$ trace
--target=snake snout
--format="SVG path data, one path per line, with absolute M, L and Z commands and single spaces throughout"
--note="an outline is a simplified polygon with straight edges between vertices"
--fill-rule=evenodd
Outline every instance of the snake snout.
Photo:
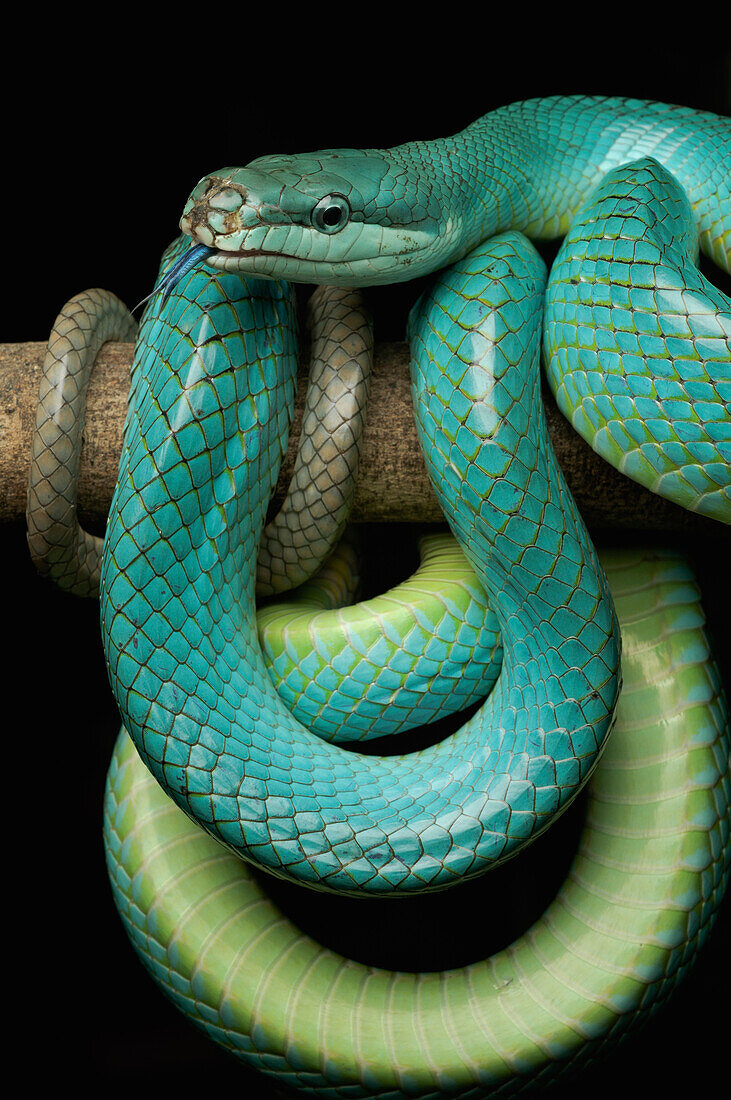
M 183 232 L 205 244 L 213 246 L 217 236 L 232 234 L 241 228 L 239 213 L 246 200 L 246 192 L 243 187 L 229 180 L 207 177 L 191 194 L 180 221 L 180 227 Z

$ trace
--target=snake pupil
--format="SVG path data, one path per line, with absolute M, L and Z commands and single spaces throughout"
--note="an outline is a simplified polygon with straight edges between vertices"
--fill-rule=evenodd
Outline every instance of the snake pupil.
M 324 233 L 337 233 L 347 224 L 350 214 L 350 208 L 346 199 L 342 196 L 335 194 L 331 194 L 323 197 L 317 204 L 312 213 L 312 221 L 315 228 Z

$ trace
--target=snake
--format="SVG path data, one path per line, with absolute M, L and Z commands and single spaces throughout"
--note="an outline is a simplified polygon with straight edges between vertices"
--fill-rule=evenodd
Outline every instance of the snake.
M 549 329 L 575 323 L 569 361 L 585 373 L 593 396 L 597 362 L 611 364 L 606 394 L 576 415 L 579 430 L 617 408 L 595 445 L 612 460 L 622 424 L 641 452 L 623 470 L 667 496 L 697 510 L 729 523 L 728 304 L 695 269 L 698 246 L 729 270 L 729 122 L 689 109 L 629 100 L 574 97 L 519 103 L 492 113 L 454 138 L 379 151 L 344 150 L 265 159 L 207 176 L 190 197 L 180 227 L 198 243 L 174 262 L 175 290 L 142 322 L 123 451 L 102 563 L 102 621 L 113 689 L 139 756 L 185 814 L 240 857 L 310 885 L 358 893 L 432 889 L 493 866 L 538 836 L 591 776 L 605 747 L 619 697 L 619 628 L 608 583 L 551 452 L 540 405 L 538 365 L 545 268 L 525 236 L 549 239 L 583 225 L 591 232 L 582 270 L 549 280 L 545 345 L 549 363 L 563 355 L 562 336 L 551 346 Z M 292 388 L 291 305 L 283 279 L 349 287 L 411 278 L 446 268 L 411 315 L 412 380 L 420 439 L 442 508 L 499 621 L 504 647 L 502 672 L 482 709 L 446 742 L 416 755 L 364 760 L 305 732 L 278 700 L 254 643 L 255 551 L 282 446 Z M 338 1091 L 338 1058 L 306 1069 L 288 1026 L 284 1052 L 258 1058 L 269 1041 L 248 1024 L 238 1051 L 296 1077 L 301 1087 Z M 245 380 L 231 378 L 223 328 L 204 366 L 189 350 L 197 328 L 232 312 L 255 351 L 244 348 Z M 379 1085 L 376 1062 L 355 1059 L 362 1095 L 411 1092 L 425 1076 L 390 1057 Z M 646 231 L 626 244 L 641 188 L 663 190 L 677 208 L 648 249 Z M 679 410 L 678 442 L 626 429 L 636 416 L 647 424 L 643 402 L 652 404 L 656 421 Z M 636 288 L 653 331 L 635 327 L 605 355 L 607 334 L 622 309 L 637 322 Z M 459 1040 L 459 1059 L 475 1095 L 499 1078 Z M 638 355 L 661 363 L 673 386 L 637 380 Z M 425 1072 L 433 1092 L 454 1086 L 453 1068 Z M 726 776 L 728 747 L 723 734 L 713 742 L 719 776 Z M 724 857 L 716 852 L 712 896 L 722 889 Z M 645 1005 L 666 990 L 671 967 L 658 980 Z M 417 1041 L 424 1067 L 436 1066 L 426 1043 Z M 714 828 L 728 817 L 728 799 L 717 806 Z M 510 1077 L 523 1069 L 498 1054 Z M 562 407 L 580 390 L 573 378 Z M 699 385 L 686 386 L 689 361 Z M 614 240 L 615 253 L 595 251 Z

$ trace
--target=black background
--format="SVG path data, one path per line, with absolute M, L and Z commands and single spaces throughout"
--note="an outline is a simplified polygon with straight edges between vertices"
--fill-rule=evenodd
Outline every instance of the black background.
M 504 33 L 459 15 L 460 25 L 428 42 L 393 24 L 347 27 L 347 12 L 336 8 L 301 10 L 295 25 L 280 10 L 217 9 L 169 19 L 162 38 L 149 39 L 143 23 L 95 22 L 82 44 L 71 42 L 73 27 L 44 25 L 41 39 L 25 39 L 17 71 L 8 80 L 3 146 L 9 153 L 3 198 L 3 250 L 8 261 L 1 341 L 44 340 L 62 302 L 88 285 L 110 288 L 131 304 L 147 294 L 188 192 L 202 175 L 223 165 L 242 164 L 263 153 L 341 146 L 372 147 L 452 133 L 502 103 L 537 95 L 585 92 L 655 98 L 731 115 L 731 50 L 700 44 L 690 27 L 668 46 L 655 34 L 629 40 L 620 24 L 580 42 L 536 37 L 529 46 L 519 24 Z M 25 552 L 21 526 L 2 532 L 11 657 L 5 668 L 13 765 L 4 780 L 13 798 L 7 810 L 8 873 L 15 899 L 8 962 L 23 967 L 7 1007 L 20 1002 L 21 1031 L 37 1045 L 38 1058 L 22 1061 L 31 1079 L 94 1085 L 180 1088 L 248 1088 L 252 1096 L 271 1096 L 271 1089 L 194 1030 L 165 1000 L 140 966 L 117 920 L 106 881 L 100 834 L 103 779 L 119 721 L 106 682 L 95 604 L 67 597 L 36 577 Z M 358 903 L 274 887 L 283 906 L 323 942 L 369 963 L 408 969 L 462 965 L 507 944 L 537 917 L 560 883 L 581 823 L 581 805 L 514 865 L 455 894 L 398 903 Z M 702 1088 L 726 1039 L 729 909 L 727 901 L 715 933 L 676 998 L 646 1028 L 562 1089 L 567 1096 Z M 726 683 L 731 683 L 731 660 L 724 626 L 731 611 L 725 572 L 729 543 L 719 540 L 683 545 L 697 565 Z M 413 563 L 413 540 L 369 530 L 372 589 L 402 578 Z M 378 338 L 400 338 L 409 294 L 384 295 Z

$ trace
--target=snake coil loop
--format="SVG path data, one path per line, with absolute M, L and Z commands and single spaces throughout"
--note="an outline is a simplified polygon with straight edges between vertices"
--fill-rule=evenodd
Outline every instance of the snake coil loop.
M 672 552 L 596 552 L 551 451 L 540 399 L 539 348 L 561 407 L 597 451 L 652 490 L 727 524 L 731 518 L 731 303 L 696 270 L 698 247 L 731 270 L 731 127 L 725 119 L 684 108 L 624 99 L 557 97 L 503 107 L 450 139 L 372 150 L 271 157 L 206 177 L 192 193 L 180 224 L 205 264 L 186 262 L 186 237 L 173 244 L 138 338 L 123 451 L 101 564 L 102 627 L 111 683 L 125 723 L 109 770 L 104 843 L 117 907 L 145 965 L 183 1012 L 237 1057 L 308 1094 L 381 1098 L 511 1095 L 586 1058 L 665 999 L 706 937 L 729 877 L 731 791 L 728 717 L 691 571 Z M 288 509 L 265 531 L 267 506 L 289 430 L 296 368 L 291 280 L 329 284 L 313 297 L 335 311 L 314 342 L 337 342 L 356 286 L 406 279 L 443 268 L 409 318 L 414 406 L 427 468 L 458 544 L 441 542 L 437 566 L 369 605 L 324 610 L 348 569 L 336 554 L 320 579 L 311 575 L 343 531 L 357 462 L 358 434 L 348 426 L 331 454 L 332 414 L 315 394 Z M 308 886 L 362 895 L 438 889 L 493 867 L 539 835 L 588 782 L 589 809 L 579 852 L 557 897 L 531 931 L 488 960 L 446 973 L 409 975 L 365 968 L 316 944 L 283 918 L 249 872 L 249 863 Z M 29 540 L 61 581 L 91 592 L 98 549 L 76 531 L 74 505 L 47 521 L 40 507 L 78 462 L 78 439 L 52 459 L 36 453 L 29 497 Z M 366 757 L 337 743 L 406 728 L 427 712 L 438 714 L 493 687 L 477 713 L 441 744 L 406 756 Z M 334 354 L 333 379 L 373 345 L 362 313 Z M 309 580 L 289 605 L 255 613 L 256 582 L 269 593 Z M 549 277 L 529 239 L 567 235 Z M 368 389 L 365 367 L 352 387 L 356 419 Z M 284 657 L 288 679 L 278 695 L 270 678 Z M 63 426 L 40 412 L 38 438 Z

